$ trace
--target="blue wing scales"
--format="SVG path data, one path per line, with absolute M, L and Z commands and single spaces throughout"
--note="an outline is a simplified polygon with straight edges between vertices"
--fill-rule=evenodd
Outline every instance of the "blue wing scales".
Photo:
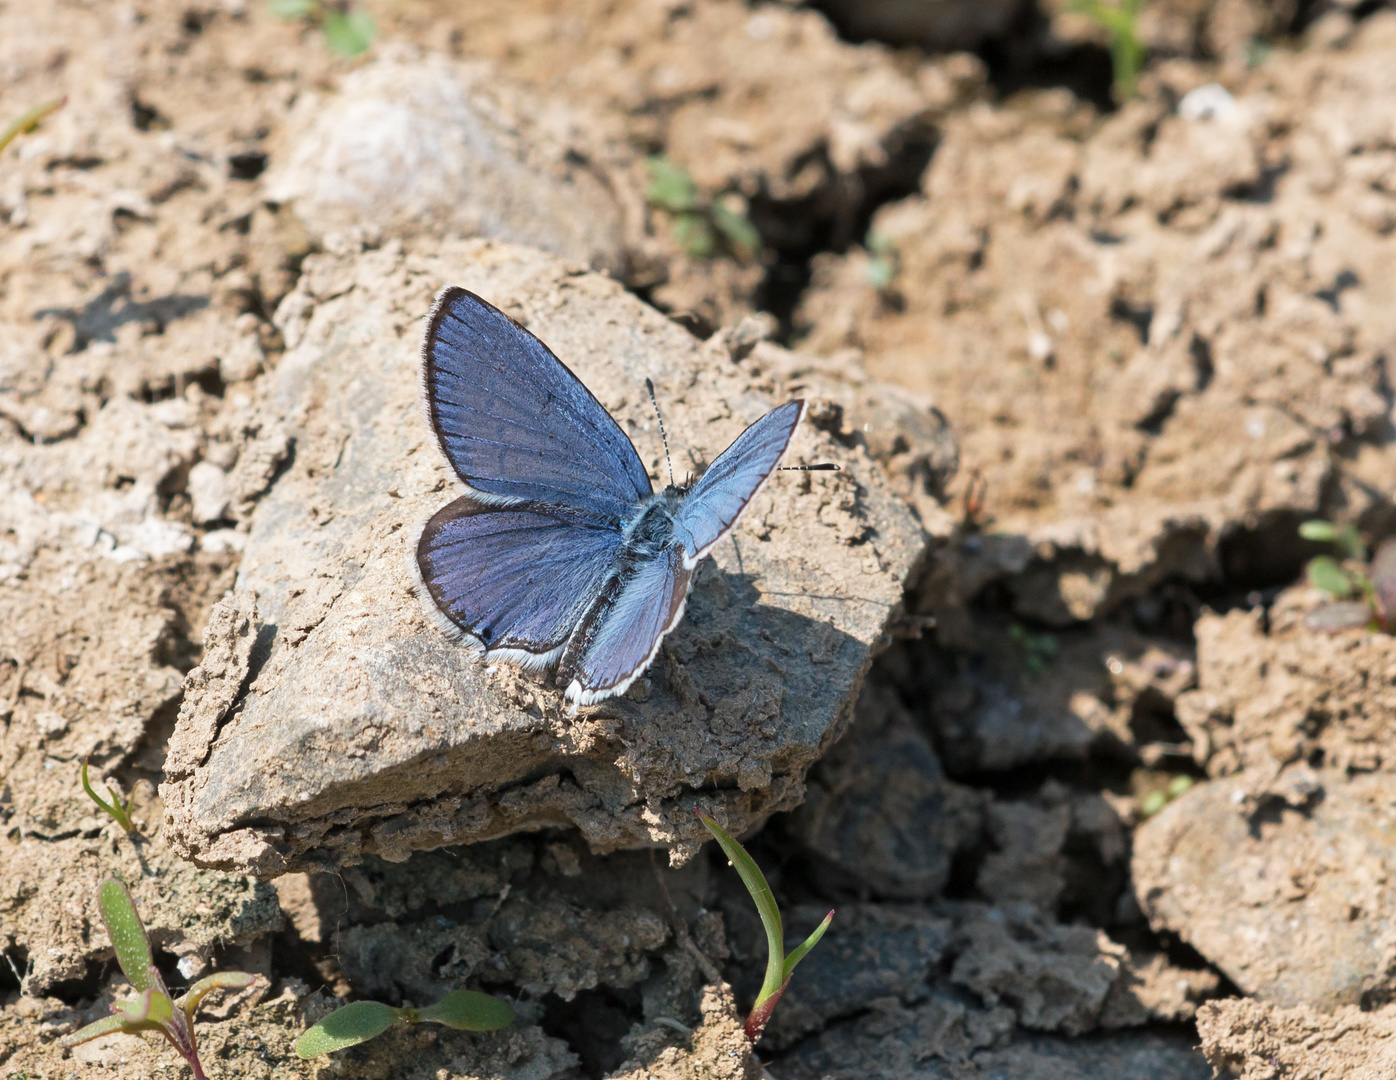
M 636 565 L 627 576 L 613 581 L 584 617 L 562 655 L 557 676 L 558 685 L 566 685 L 565 696 L 576 704 L 585 705 L 624 693 L 653 660 L 663 639 L 681 620 L 692 576 L 681 549 L 673 546 Z
M 422 364 L 425 397 L 430 423 L 450 464 L 480 501 L 501 505 L 526 501 L 570 507 L 600 520 L 623 518 L 653 489 L 633 445 L 608 412 L 547 346 L 492 305 L 464 289 L 449 286 L 438 295 L 424 338 Z
M 553 661 L 606 581 L 622 539 L 618 530 L 577 521 L 545 508 L 491 507 L 464 496 L 447 505 L 428 521 L 419 538 L 416 560 L 421 579 L 435 606 L 458 628 L 477 640 L 486 651 L 536 668 Z
M 686 548 L 685 565 L 691 569 L 734 526 L 751 501 L 778 466 L 805 412 L 805 402 L 793 400 L 772 410 L 745 430 L 707 469 L 686 496 L 676 516 L 676 535 Z

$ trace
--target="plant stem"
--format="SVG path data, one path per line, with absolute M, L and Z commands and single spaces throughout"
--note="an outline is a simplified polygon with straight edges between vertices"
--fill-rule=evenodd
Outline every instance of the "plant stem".
M 753 1044 L 759 1041 L 774 1010 L 789 983 L 789 978 L 773 993 L 755 1004 L 744 1025 L 744 1033 L 747 1039 Z
M 67 96 L 42 104 L 28 111 L 6 128 L 0 135 L 0 153 L 4 150 L 13 139 L 20 135 L 33 131 L 43 120 L 66 104 Z

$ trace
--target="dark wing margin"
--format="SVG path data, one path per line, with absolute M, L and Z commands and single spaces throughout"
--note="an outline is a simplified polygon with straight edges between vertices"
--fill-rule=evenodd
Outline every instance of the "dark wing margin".
M 562 655 L 557 674 L 557 685 L 565 685 L 565 697 L 577 705 L 588 705 L 624 693 L 651 664 L 663 640 L 681 619 L 692 578 L 681 548 L 671 547 L 636 567 L 631 575 L 613 580 L 582 619 Z
M 422 348 L 421 371 L 426 416 L 450 464 L 480 502 L 504 505 L 526 501 L 567 506 L 600 519 L 625 517 L 653 488 L 632 443 L 603 406 L 544 343 L 485 300 L 457 286 L 441 290 L 428 317 Z
M 414 560 L 423 591 L 454 632 L 473 641 L 488 659 L 501 658 L 537 670 L 553 662 L 604 584 L 622 540 L 620 531 L 568 519 L 546 507 L 499 507 L 482 504 L 467 496 L 453 501 L 428 520 L 419 537 Z
M 737 522 L 747 507 L 776 469 L 805 413 L 805 401 L 792 400 L 769 412 L 750 426 L 713 462 L 687 494 L 676 515 L 676 535 L 685 546 L 685 565 L 691 569 Z

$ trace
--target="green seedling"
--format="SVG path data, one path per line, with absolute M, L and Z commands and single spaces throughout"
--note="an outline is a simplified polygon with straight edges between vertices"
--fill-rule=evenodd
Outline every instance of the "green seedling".
M 671 218 L 674 237 L 685 253 L 694 258 L 709 258 L 716 252 L 720 242 L 734 255 L 745 263 L 754 260 L 761 250 L 761 236 L 743 212 L 734 209 L 726 197 L 706 199 L 700 195 L 696 184 L 686 169 L 662 156 L 652 156 L 645 162 L 650 181 L 647 196 L 650 204 L 667 212 Z
M 135 833 L 135 826 L 130 816 L 130 809 L 134 796 L 128 797 L 124 804 L 117 792 L 107 785 L 107 791 L 113 801 L 109 804 L 96 794 L 89 781 L 88 774 L 88 759 L 85 757 L 81 770 L 81 782 L 86 793 L 99 807 L 115 820 L 128 835 Z
M 1180 774 L 1171 778 L 1166 787 L 1149 792 L 1140 800 L 1140 814 L 1146 818 L 1156 815 L 1169 803 L 1191 789 L 1194 784 L 1194 778 L 1185 774 Z
M 864 240 L 864 247 L 870 256 L 866 271 L 867 282 L 880 292 L 885 292 L 892 286 L 900 269 L 898 252 L 890 239 L 870 229 Z
M 1108 34 L 1113 76 L 1112 92 L 1116 102 L 1122 104 L 1135 96 L 1138 89 L 1138 79 L 1146 57 L 1146 50 L 1140 38 L 1138 23 L 1143 0 L 1072 0 L 1067 10 L 1084 15 Z
M 1058 654 L 1059 644 L 1055 636 L 1047 632 L 1033 634 L 1018 622 L 1008 626 L 1009 637 L 1023 650 L 1023 664 L 1031 676 L 1038 676 L 1046 671 Z
M 320 27 L 327 46 L 334 53 L 346 58 L 361 54 L 371 46 L 377 31 L 373 18 L 365 7 L 350 0 L 269 0 L 268 9 L 274 17 L 288 21 L 304 21 Z
M 67 100 L 67 96 L 42 104 L 30 110 L 13 122 L 0 133 L 0 153 L 18 136 L 35 131 L 43 120 L 64 106 Z
M 196 1010 L 209 992 L 218 989 L 244 989 L 254 985 L 257 975 L 238 971 L 217 972 L 198 981 L 180 998 L 172 999 L 158 968 L 154 965 L 148 937 L 127 886 L 116 878 L 109 878 L 101 885 L 98 896 L 101 914 L 114 948 L 118 964 L 138 996 L 130 1000 L 114 1002 L 111 1006 L 112 1015 L 97 1021 L 62 1039 L 62 1045 L 67 1049 L 114 1032 L 133 1034 L 156 1030 L 165 1036 L 190 1066 L 196 1080 L 207 1080 L 199 1059 L 193 1025 Z
M 1379 545 L 1369 565 L 1366 561 L 1366 548 L 1356 528 L 1350 524 L 1339 526 L 1325 520 L 1310 520 L 1299 526 L 1299 536 L 1310 541 L 1337 545 L 1342 561 L 1328 555 L 1320 555 L 1310 560 L 1306 567 L 1306 578 L 1312 586 L 1328 594 L 1332 599 L 1306 617 L 1305 623 L 1312 629 L 1334 632 L 1366 625 L 1389 633 L 1396 624 L 1396 541 L 1388 540 Z
M 1340 526 L 1325 520 L 1309 520 L 1300 525 L 1298 531 L 1301 537 L 1312 542 L 1333 543 L 1337 545 L 1343 557 L 1360 561 L 1365 559 L 1365 546 L 1356 527 L 1350 523 Z
M 508 1003 L 496 997 L 474 991 L 458 990 L 448 994 L 434 1005 L 421 1009 L 392 1007 L 376 1001 L 355 1002 L 338 1009 L 307 1029 L 297 1041 L 295 1048 L 299 1058 L 311 1058 L 360 1044 L 381 1034 L 396 1023 L 418 1024 L 427 1020 L 460 1030 L 475 1031 L 491 1031 L 509 1026 L 514 1021 L 514 1011 Z
M 773 894 L 759 867 L 741 845 L 709 816 L 698 810 L 700 819 L 719 844 L 738 873 L 754 901 L 767 935 L 768 961 L 764 982 L 744 1026 L 745 1035 L 752 1044 L 758 1041 L 778 1002 L 788 985 L 795 968 L 824 935 L 835 913 L 831 911 L 808 938 L 789 955 L 785 955 L 783 923 Z

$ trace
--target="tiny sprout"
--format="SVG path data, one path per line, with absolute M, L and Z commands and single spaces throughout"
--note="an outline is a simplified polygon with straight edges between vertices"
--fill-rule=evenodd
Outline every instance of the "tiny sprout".
M 430 1021 L 460 1030 L 489 1031 L 506 1027 L 514 1021 L 513 1008 L 502 999 L 474 991 L 458 990 L 448 994 L 434 1005 L 421 1009 L 392 1007 L 376 1001 L 353 1002 L 328 1015 L 302 1033 L 295 1046 L 297 1055 L 302 1058 L 311 1058 L 360 1044 L 379 1035 L 398 1022 L 413 1024 Z
M 42 104 L 26 112 L 13 122 L 0 133 L 0 153 L 17 137 L 35 131 L 42 121 L 65 105 L 67 101 L 66 96 Z
M 795 968 L 824 935 L 835 913 L 831 911 L 808 938 L 792 953 L 785 955 L 783 924 L 774 896 L 760 869 L 744 848 L 713 819 L 701 811 L 697 811 L 702 822 L 717 841 L 738 873 L 756 905 L 768 939 L 768 960 L 766 973 L 762 986 L 744 1026 L 744 1032 L 751 1043 L 757 1042 L 787 986 Z
M 146 1031 L 161 1031 L 188 1063 L 196 1080 L 207 1080 L 200 1063 L 193 1026 L 196 1011 L 207 994 L 216 989 L 244 989 L 255 984 L 257 975 L 238 971 L 217 972 L 198 981 L 180 998 L 172 1001 L 159 969 L 154 965 L 148 937 L 127 886 L 116 878 L 109 878 L 99 887 L 98 906 L 115 950 L 118 964 L 138 996 L 134 999 L 112 1003 L 112 1014 L 65 1037 L 61 1044 L 67 1049 L 114 1032 L 137 1034 Z
M 268 9 L 273 17 L 288 21 L 304 20 L 320 26 L 328 48 L 338 56 L 351 57 L 362 53 L 370 47 L 376 35 L 376 24 L 367 9 L 348 0 L 269 0 Z
M 1337 544 L 1344 557 L 1359 560 L 1365 558 L 1365 546 L 1355 525 L 1350 523 L 1340 526 L 1326 520 L 1314 519 L 1302 523 L 1297 531 L 1301 537 L 1312 542 Z
M 1350 523 L 1342 526 L 1323 520 L 1311 520 L 1299 525 L 1299 535 L 1310 542 L 1335 544 L 1344 558 L 1342 562 L 1328 555 L 1319 555 L 1309 561 L 1305 569 L 1305 576 L 1310 585 L 1328 594 L 1331 600 L 1307 616 L 1304 623 L 1312 629 L 1333 632 L 1365 626 L 1391 633 L 1396 609 L 1396 541 L 1388 539 L 1378 546 L 1369 564 L 1365 564 L 1366 548 L 1355 526 Z
M 1311 585 L 1339 600 L 1349 598 L 1358 587 L 1357 575 L 1342 568 L 1338 562 L 1329 556 L 1318 556 L 1311 560 L 1306 567 L 1306 577 Z
M 1023 650 L 1023 662 L 1030 675 L 1037 676 L 1044 673 L 1058 654 L 1059 644 L 1055 635 L 1048 633 L 1034 634 L 1018 623 L 1012 623 L 1008 628 L 1009 637 Z
M 1116 102 L 1122 104 L 1135 96 L 1138 88 L 1138 77 L 1144 63 L 1146 50 L 1139 36 L 1138 22 L 1143 0 L 1072 0 L 1068 10 L 1085 16 L 1108 34 L 1113 74 L 1112 92 Z
M 720 241 L 742 261 L 749 262 L 759 254 L 762 244 L 760 234 L 741 210 L 732 205 L 732 198 L 724 196 L 709 200 L 702 198 L 692 177 L 684 167 L 656 154 L 645 161 L 650 183 L 646 196 L 650 204 L 665 211 L 672 217 L 673 236 L 686 254 L 693 258 L 707 258 L 714 254 Z
M 97 795 L 89 782 L 88 773 L 88 759 L 85 757 L 81 770 L 81 782 L 86 793 L 99 807 L 115 820 L 128 835 L 135 833 L 135 826 L 130 816 L 130 808 L 135 796 L 130 797 L 123 803 L 117 792 L 107 785 L 107 791 L 113 801 L 109 804 Z
M 894 282 L 899 271 L 899 256 L 895 246 L 887 237 L 870 229 L 865 237 L 864 246 L 870 257 L 866 270 L 866 279 L 871 286 L 880 292 L 888 290 Z
M 1139 808 L 1142 816 L 1148 818 L 1158 814 L 1169 803 L 1191 789 L 1195 782 L 1190 775 L 1180 774 L 1171 778 L 1165 788 L 1152 790 L 1140 800 Z

